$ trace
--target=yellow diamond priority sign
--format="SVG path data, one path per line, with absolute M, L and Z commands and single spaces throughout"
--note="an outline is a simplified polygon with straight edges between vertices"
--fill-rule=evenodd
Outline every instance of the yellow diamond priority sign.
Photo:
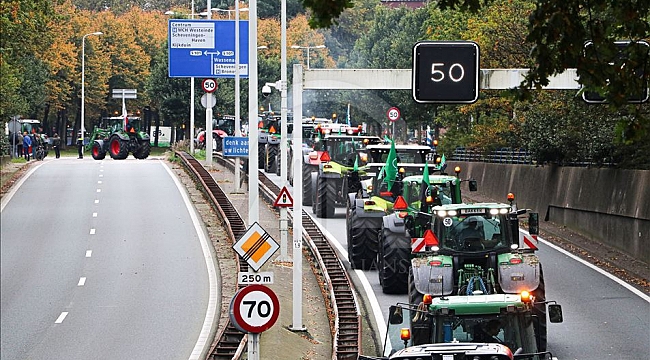
M 259 270 L 279 248 L 279 244 L 255 221 L 249 228 L 244 235 L 240 237 L 233 246 L 233 248 L 248 264 L 255 271 Z

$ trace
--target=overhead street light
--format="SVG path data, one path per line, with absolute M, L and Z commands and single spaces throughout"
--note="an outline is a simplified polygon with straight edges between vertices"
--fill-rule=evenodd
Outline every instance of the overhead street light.
M 99 36 L 104 34 L 101 32 L 94 32 L 83 35 L 82 40 L 82 68 L 81 91 L 81 125 L 80 130 L 81 132 L 82 146 L 85 133 L 85 40 L 87 36 L 95 35 Z
M 307 51 L 307 58 L 306 65 L 307 69 L 310 69 L 310 49 L 322 49 L 327 47 L 324 45 L 310 46 L 306 46 L 292 45 L 291 48 L 296 49 L 306 49 Z

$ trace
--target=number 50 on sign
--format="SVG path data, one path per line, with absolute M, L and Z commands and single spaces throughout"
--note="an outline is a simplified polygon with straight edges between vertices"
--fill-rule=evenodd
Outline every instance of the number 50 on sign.
M 415 101 L 421 103 L 472 103 L 478 100 L 479 84 L 479 48 L 476 43 L 469 41 L 456 41 L 452 42 L 438 41 L 426 41 L 417 43 L 413 49 L 413 63 L 412 94 Z

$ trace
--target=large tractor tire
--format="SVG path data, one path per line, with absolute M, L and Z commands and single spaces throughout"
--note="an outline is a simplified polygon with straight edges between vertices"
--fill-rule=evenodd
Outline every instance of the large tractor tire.
M 406 294 L 408 290 L 408 271 L 410 267 L 410 246 L 407 246 L 408 239 L 403 235 L 394 233 L 382 225 L 379 240 L 379 255 L 378 253 L 379 269 L 378 274 L 383 293 L 388 294 Z
M 266 170 L 266 144 L 262 144 L 258 143 L 258 169 L 261 169 Z
M 223 140 L 220 136 L 216 136 L 215 139 L 215 147 L 214 151 L 218 152 L 222 152 L 223 150 Z
M 275 172 L 277 176 L 281 176 L 281 155 L 279 152 L 276 156 L 276 172 Z
M 91 150 L 91 156 L 92 156 L 94 160 L 102 160 L 106 157 L 106 152 L 103 148 L 99 143 L 95 142 L 92 147 Z
M 109 143 L 109 152 L 112 159 L 117 160 L 122 160 L 127 158 L 128 154 L 128 145 L 127 141 L 122 140 L 116 134 L 110 138 Z
M 348 211 L 348 218 L 346 222 L 348 225 L 348 256 L 352 269 L 359 269 L 368 270 L 376 267 L 376 263 L 378 248 L 378 232 L 381 226 L 381 218 L 371 218 L 359 217 L 356 208 L 353 208 Z
M 139 146 L 135 153 L 134 152 L 134 157 L 138 159 L 146 159 L 150 154 L 151 148 L 150 144 L 148 140 L 142 140 L 144 141 L 140 141 Z
M 277 159 L 278 151 L 278 146 L 276 145 L 267 145 L 266 158 L 266 166 L 265 171 L 268 173 L 275 173 L 278 167 Z
M 540 263 L 540 280 L 538 288 L 531 292 L 534 297 L 535 304 L 533 310 L 533 314 L 537 316 L 538 322 L 538 333 L 539 335 L 537 339 L 538 344 L 538 351 L 542 352 L 547 350 L 547 319 L 545 299 L 545 283 L 542 268 Z
M 312 196 L 313 198 L 312 189 L 312 175 L 311 177 L 313 167 L 307 164 L 303 163 L 302 170 L 302 181 L 303 179 L 302 188 L 302 196 L 303 194 L 302 202 L 303 206 L 312 206 Z
M 332 179 L 318 176 L 317 181 L 317 188 L 315 208 L 315 215 L 319 218 L 331 218 L 334 216 L 336 208 L 336 182 Z

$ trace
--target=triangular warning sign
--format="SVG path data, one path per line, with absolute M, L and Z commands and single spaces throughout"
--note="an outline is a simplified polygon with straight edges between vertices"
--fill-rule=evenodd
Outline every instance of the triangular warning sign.
M 285 187 L 283 187 L 275 201 L 273 205 L 275 207 L 292 207 L 293 205 L 293 200 L 288 190 L 285 185 Z

